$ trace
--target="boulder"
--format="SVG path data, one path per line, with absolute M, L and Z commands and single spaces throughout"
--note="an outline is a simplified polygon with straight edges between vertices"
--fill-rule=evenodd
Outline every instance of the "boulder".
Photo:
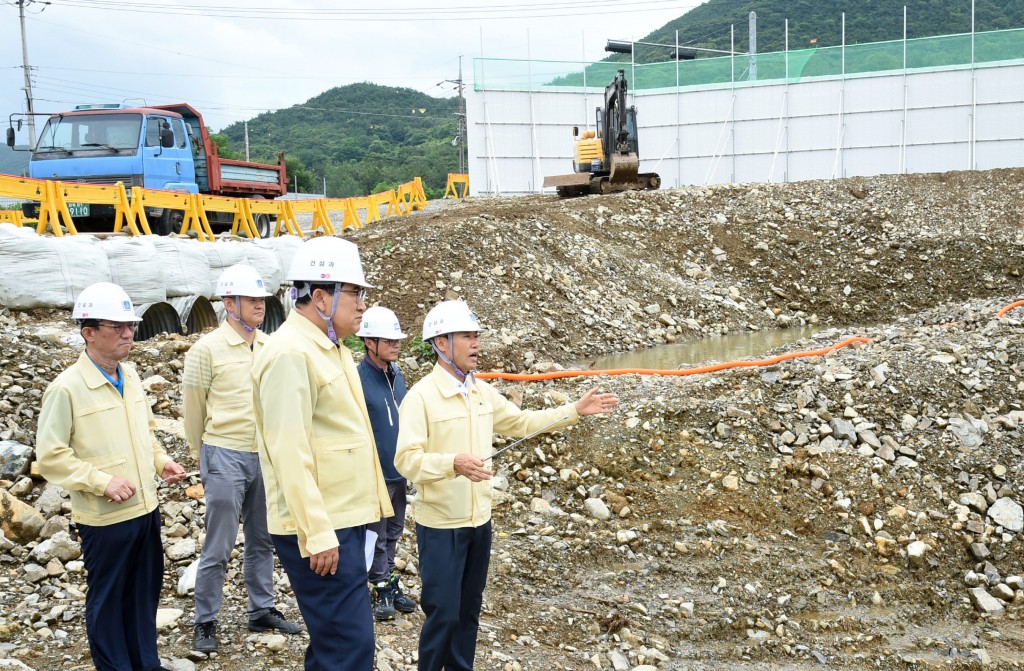
M 21 544 L 26 544 L 36 539 L 45 521 L 42 515 L 29 505 L 13 497 L 6 490 L 0 490 L 0 527 L 7 538 Z

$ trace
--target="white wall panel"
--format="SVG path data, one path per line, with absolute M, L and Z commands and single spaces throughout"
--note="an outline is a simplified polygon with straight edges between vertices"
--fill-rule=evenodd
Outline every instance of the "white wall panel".
M 928 172 L 969 169 L 972 151 L 977 169 L 1024 166 L 1024 67 L 1020 63 L 1001 66 L 791 83 L 777 83 L 697 90 L 631 91 L 630 100 L 638 109 L 642 171 L 658 171 L 665 187 L 736 181 L 789 181 L 898 172 Z M 564 90 L 560 92 L 470 91 L 467 99 L 469 166 L 474 193 L 535 193 L 543 176 L 570 172 L 573 149 L 572 127 L 593 128 L 595 108 L 604 101 L 601 93 Z M 972 138 L 971 112 L 976 115 Z

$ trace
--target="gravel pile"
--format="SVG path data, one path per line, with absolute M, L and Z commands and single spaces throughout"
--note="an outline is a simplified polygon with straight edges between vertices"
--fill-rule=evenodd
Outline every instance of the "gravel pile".
M 679 190 L 560 200 L 546 197 L 470 200 L 356 232 L 381 303 L 394 308 L 412 333 L 435 300 L 456 296 L 469 300 L 488 327 L 483 368 L 548 371 L 592 355 L 722 333 L 815 324 L 824 330 L 775 352 L 818 349 L 855 334 L 871 341 L 821 357 L 692 377 L 608 377 L 527 384 L 495 383 L 525 408 L 547 407 L 577 396 L 595 383 L 620 395 L 619 412 L 521 445 L 499 457 L 491 581 L 485 600 L 477 667 L 498 670 L 602 669 L 619 671 L 780 668 L 1024 668 L 1024 479 L 1024 307 L 997 319 L 997 310 L 1021 297 L 1023 171 L 1003 171 Z M 40 398 L 49 380 L 79 355 L 66 312 L 0 313 L 0 640 L 0 668 L 90 669 L 84 626 L 84 571 L 65 493 L 32 475 L 32 446 Z M 204 537 L 202 488 L 196 480 L 162 493 L 167 574 L 162 602 L 160 646 L 168 668 L 238 671 L 298 668 L 306 639 L 247 632 L 240 544 L 229 570 L 221 628 L 222 653 L 209 658 L 190 651 L 194 570 Z M 158 417 L 158 436 L 172 455 L 193 471 L 181 432 L 179 391 L 183 356 L 196 337 L 168 336 L 138 344 L 132 355 Z M 378 670 L 411 671 L 422 617 L 420 612 L 377 626 Z M 418 564 L 411 532 L 400 545 L 399 565 L 407 592 L 418 599 Z M 279 603 L 289 617 L 299 617 L 284 573 L 278 570 Z M 429 368 L 410 354 L 404 365 L 411 383 Z

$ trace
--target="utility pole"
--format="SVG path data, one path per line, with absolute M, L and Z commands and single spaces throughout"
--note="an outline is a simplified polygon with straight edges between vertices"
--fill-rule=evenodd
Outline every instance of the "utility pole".
M 29 137 L 29 148 L 34 150 L 36 142 L 36 137 L 34 115 L 34 106 L 31 85 L 30 69 L 28 56 L 27 37 L 25 21 L 25 7 L 40 0 L 16 0 L 19 10 L 23 57 L 24 83 L 24 90 L 26 95 L 27 105 Z M 49 2 L 43 2 L 43 4 L 48 6 Z
M 248 163 L 250 160 L 250 150 L 249 139 L 248 124 L 247 120 L 244 120 L 244 139 L 245 155 L 245 159 Z
M 451 143 L 458 148 L 459 167 L 459 171 L 462 175 L 466 172 L 468 160 L 468 155 L 465 149 L 467 128 L 466 123 L 466 106 L 465 102 L 462 63 L 463 56 L 459 55 L 459 75 L 457 80 L 444 80 L 436 85 L 439 86 L 446 83 L 455 84 L 459 98 L 459 110 L 456 114 L 457 118 L 457 134 Z

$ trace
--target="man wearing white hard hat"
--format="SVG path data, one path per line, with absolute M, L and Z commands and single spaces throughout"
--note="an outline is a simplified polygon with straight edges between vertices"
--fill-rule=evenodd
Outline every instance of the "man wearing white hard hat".
M 256 428 L 252 405 L 252 364 L 268 338 L 260 329 L 266 312 L 265 298 L 269 295 L 257 270 L 240 263 L 224 270 L 217 281 L 216 294 L 221 297 L 227 317 L 220 327 L 196 341 L 185 357 L 183 376 L 184 427 L 192 458 L 198 462 L 206 499 L 205 536 L 195 581 L 195 621 L 193 631 L 193 649 L 207 654 L 218 651 L 217 628 L 227 567 L 237 536 L 240 518 L 244 532 L 243 569 L 248 598 L 248 629 L 252 631 L 278 630 L 292 635 L 301 632 L 301 627 L 287 620 L 274 604 L 274 551 L 267 525 L 266 498 L 256 446 Z
M 77 296 L 73 311 L 86 347 L 79 359 L 54 379 L 43 394 L 36 439 L 36 456 L 41 476 L 71 492 L 72 517 L 81 538 L 88 586 L 84 611 L 92 661 L 98 671 L 163 670 L 157 652 L 156 617 L 163 577 L 164 561 L 157 485 L 162 481 L 173 484 L 185 477 L 185 470 L 171 459 L 155 437 L 151 408 L 136 370 L 124 360 L 130 354 L 138 321 L 130 299 L 120 286 L 106 282 L 89 285 Z
M 443 301 L 430 310 L 424 321 L 422 339 L 430 343 L 439 360 L 431 372 L 412 387 L 401 405 L 399 434 L 395 463 L 397 470 L 417 486 L 418 494 L 413 505 L 422 582 L 421 605 L 426 616 L 420 635 L 418 671 L 466 671 L 473 670 L 478 626 L 491 551 L 491 465 L 487 463 L 492 451 L 491 440 L 493 432 L 522 438 L 543 431 L 553 431 L 577 422 L 580 416 L 612 412 L 619 399 L 613 394 L 591 389 L 576 402 L 550 409 L 523 411 L 485 382 L 475 380 L 482 328 L 475 315 L 464 301 Z
M 394 312 L 384 307 L 376 306 L 366 310 L 358 336 L 362 339 L 367 354 L 358 367 L 377 450 L 394 515 L 382 520 L 373 530 L 377 535 L 372 562 L 368 572 L 368 577 L 374 592 L 373 612 L 375 620 L 384 621 L 395 619 L 396 612 L 410 613 L 415 611 L 416 605 L 402 590 L 395 568 L 397 545 L 404 529 L 407 503 L 406 496 L 406 479 L 393 467 L 399 424 L 399 406 L 406 393 L 405 378 L 396 364 L 402 340 L 406 337 Z
M 367 526 L 393 514 L 374 442 L 360 381 L 351 352 L 340 342 L 359 331 L 365 306 L 366 281 L 356 245 L 348 241 L 326 236 L 307 240 L 297 250 L 285 279 L 293 282 L 294 309 L 256 357 L 253 374 L 259 452 L 266 490 L 270 533 L 281 562 L 287 573 L 310 636 L 304 668 L 337 671 L 371 671 L 375 649 L 364 549 Z

